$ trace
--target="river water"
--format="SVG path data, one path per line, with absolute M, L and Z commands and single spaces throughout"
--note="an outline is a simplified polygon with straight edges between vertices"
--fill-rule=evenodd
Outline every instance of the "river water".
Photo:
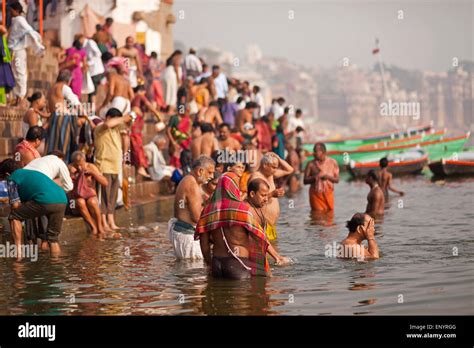
M 342 240 L 346 235 L 345 222 L 353 213 L 364 210 L 368 188 L 363 182 L 342 181 L 336 187 L 336 209 L 333 222 L 310 214 L 306 187 L 295 196 L 281 200 L 282 213 L 278 227 L 279 239 L 276 245 L 280 252 L 295 259 L 295 264 L 285 267 L 273 267 L 273 278 L 259 278 L 246 281 L 227 281 L 207 278 L 201 263 L 176 262 L 166 232 L 166 222 L 160 221 L 125 232 L 122 240 L 99 241 L 93 237 L 81 236 L 63 245 L 64 256 L 53 260 L 46 254 L 41 254 L 37 262 L 26 260 L 19 262 L 9 259 L 0 259 L 0 314 L 87 315 L 292 315 L 443 314 L 474 314 L 473 304 L 474 272 L 473 260 L 474 252 L 473 220 L 474 216 L 474 179 L 432 182 L 426 174 L 422 176 L 394 180 L 394 184 L 406 192 L 401 201 L 394 195 L 388 203 L 384 221 L 376 226 L 381 258 L 374 261 L 362 262 L 325 257 L 325 246 Z

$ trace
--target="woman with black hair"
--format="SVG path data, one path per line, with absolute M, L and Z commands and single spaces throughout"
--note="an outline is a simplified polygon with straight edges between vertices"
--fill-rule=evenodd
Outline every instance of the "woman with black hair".
M 26 112 L 23 118 L 22 131 L 23 129 L 23 137 L 26 137 L 26 134 L 30 128 L 34 126 L 38 126 L 42 127 L 46 129 L 47 125 L 43 122 L 42 118 L 49 118 L 51 114 L 46 111 L 46 98 L 42 92 L 36 92 L 26 99 L 30 102 L 30 108 Z
M 72 47 L 68 48 L 65 53 L 66 55 L 65 61 L 60 65 L 60 69 L 67 69 L 71 71 L 72 77 L 71 81 L 70 86 L 73 92 L 80 98 L 82 93 L 83 75 L 87 70 L 86 52 L 83 45 L 85 38 L 83 34 L 78 34 L 75 38 Z

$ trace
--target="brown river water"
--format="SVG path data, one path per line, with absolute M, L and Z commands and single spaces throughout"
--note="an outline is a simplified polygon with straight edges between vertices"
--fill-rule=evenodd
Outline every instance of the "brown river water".
M 64 256 L 54 260 L 42 252 L 36 262 L 25 260 L 18 262 L 8 258 L 0 259 L 0 315 L 32 314 L 47 315 L 334 315 L 386 314 L 391 315 L 441 314 L 448 315 L 473 314 L 474 286 L 474 235 L 473 231 L 474 205 L 474 179 L 462 179 L 434 182 L 423 176 L 394 180 L 394 184 L 407 193 L 401 198 L 393 196 L 387 204 L 384 221 L 376 226 L 378 244 L 382 254 L 379 260 L 364 262 L 325 257 L 325 246 L 342 240 L 346 235 L 345 221 L 354 213 L 365 209 L 368 186 L 361 182 L 342 180 L 336 187 L 336 209 L 333 224 L 310 214 L 306 187 L 292 198 L 281 199 L 282 212 L 278 227 L 279 239 L 275 245 L 282 254 L 294 258 L 295 264 L 285 267 L 273 267 L 273 277 L 239 281 L 219 280 L 208 278 L 201 263 L 176 262 L 167 235 L 165 217 L 154 223 L 124 231 L 124 239 L 100 241 L 92 237 L 83 235 L 62 245 Z

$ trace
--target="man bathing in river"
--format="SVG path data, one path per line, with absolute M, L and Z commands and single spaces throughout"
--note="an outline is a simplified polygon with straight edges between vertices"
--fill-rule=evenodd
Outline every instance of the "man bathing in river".
M 266 257 L 267 252 L 275 260 L 277 265 L 283 265 L 291 262 L 288 258 L 280 256 L 271 245 L 267 242 L 264 231 L 266 220 L 260 209 L 267 204 L 270 188 L 266 180 L 258 178 L 248 184 L 248 201 L 240 201 L 239 180 L 238 175 L 232 172 L 227 172 L 222 175 L 210 203 L 204 208 L 196 228 L 196 236 L 200 241 L 201 248 L 206 264 L 214 277 L 220 277 L 234 279 L 245 279 L 252 276 L 269 275 L 269 266 Z M 213 246 L 211 251 L 211 242 Z
M 326 156 L 326 146 L 322 143 L 316 143 L 314 146 L 314 160 L 308 163 L 305 169 L 304 176 L 304 185 L 310 184 L 309 197 L 312 211 L 329 212 L 334 211 L 334 184 L 339 183 L 339 168 L 337 162 L 333 159 Z
M 405 192 L 395 189 L 392 185 L 392 175 L 388 170 L 388 161 L 386 157 L 385 157 L 380 160 L 379 164 L 381 169 L 377 172 L 379 184 L 385 196 L 385 198 L 388 198 L 389 194 L 389 190 L 393 192 L 397 193 L 401 196 L 403 196 Z
M 169 232 L 169 237 L 174 249 L 175 254 L 178 259 L 201 259 L 203 258 L 199 241 L 194 241 L 195 226 L 199 219 L 202 210 L 203 196 L 201 186 L 207 183 L 214 178 L 215 162 L 208 156 L 201 155 L 192 163 L 192 171 L 181 180 L 176 190 L 174 208 L 174 218 L 170 219 L 168 224 Z
M 362 259 L 379 259 L 379 253 L 378 246 L 375 240 L 374 234 L 375 230 L 374 223 L 374 219 L 367 214 L 363 213 L 356 213 L 346 225 L 349 231 L 348 235 L 341 243 L 344 247 L 342 248 L 346 254 L 343 256 L 344 258 L 355 257 Z M 366 239 L 368 242 L 368 248 L 364 247 L 361 243 Z
M 278 198 L 283 196 L 285 192 L 283 187 L 276 188 L 275 181 L 276 179 L 284 177 L 293 173 L 294 172 L 294 168 L 290 166 L 287 162 L 274 153 L 270 152 L 264 155 L 261 160 L 259 169 L 251 175 L 248 181 L 250 183 L 257 178 L 264 179 L 268 184 L 270 188 L 269 202 L 262 210 L 267 222 L 267 226 L 265 232 L 269 240 L 275 240 L 277 237 L 276 224 L 280 214 L 280 208 Z
M 367 197 L 367 201 L 366 214 L 369 214 L 372 218 L 380 217 L 384 215 L 384 207 L 385 201 L 383 192 L 378 183 L 378 179 L 376 174 L 374 170 L 370 170 L 367 175 L 365 182 L 370 186 L 370 191 Z

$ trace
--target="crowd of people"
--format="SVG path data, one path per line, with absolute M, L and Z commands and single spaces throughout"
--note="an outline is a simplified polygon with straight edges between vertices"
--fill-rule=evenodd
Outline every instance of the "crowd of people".
M 115 221 L 115 211 L 118 204 L 129 205 L 128 176 L 140 177 L 144 180 L 164 181 L 175 195 L 174 214 L 168 225 L 171 243 L 178 259 L 203 259 L 215 277 L 242 278 L 269 273 L 267 255 L 274 259 L 277 265 L 289 264 L 292 260 L 279 254 L 270 242 L 278 238 L 276 225 L 280 215 L 279 199 L 286 193 L 292 195 L 301 188 L 301 181 L 310 186 L 309 194 L 311 209 L 329 214 L 334 211 L 334 186 L 339 180 L 339 169 L 336 162 L 327 156 L 324 144 L 316 143 L 313 158 L 304 171 L 305 154 L 302 149 L 305 125 L 303 112 L 286 103 L 283 97 L 276 98 L 267 106 L 260 87 L 227 75 L 218 65 L 207 62 L 192 47 L 187 54 L 177 49 L 163 63 L 155 51 L 148 57 L 143 45 L 136 43 L 133 37 L 129 36 L 121 47 L 112 34 L 113 19 L 107 18 L 105 23 L 96 25 L 96 33 L 90 38 L 77 34 L 71 47 L 58 56 L 59 73 L 51 90 L 35 92 L 27 98 L 29 105 L 23 120 L 24 138 L 17 144 L 13 157 L 0 162 L 0 177 L 7 182 L 11 208 L 9 219 L 15 245 L 40 238 L 42 249 L 49 249 L 53 255 L 60 252 L 58 239 L 65 212 L 81 214 L 92 233 L 104 238 L 118 238 L 120 228 Z M 346 242 L 359 244 L 363 240 L 369 240 L 369 254 L 374 256 L 371 210 L 380 208 L 376 205 L 363 214 L 356 214 L 348 224 L 350 232 Z M 14 56 L 23 57 L 14 43 L 15 30 L 22 30 L 33 39 L 22 42 L 20 51 L 33 44 L 41 51 L 41 42 L 27 22 L 22 20 L 23 27 L 16 29 L 13 22 L 7 44 L 2 46 L 2 53 L 12 50 Z M 18 106 L 25 102 L 26 80 L 25 72 L 14 68 L 12 75 L 15 89 L 13 103 Z M 146 122 L 154 123 L 155 137 L 147 145 L 142 141 Z M 9 5 L 13 21 L 24 11 L 19 3 Z M 379 195 L 371 178 L 371 197 Z M 2 69 L 8 67 L 9 61 L 4 59 Z

